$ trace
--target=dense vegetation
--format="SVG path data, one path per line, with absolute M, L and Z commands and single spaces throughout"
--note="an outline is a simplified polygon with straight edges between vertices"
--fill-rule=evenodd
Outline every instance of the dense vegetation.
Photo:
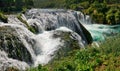
M 23 11 L 21 10 L 25 11 L 27 7 L 28 8 L 36 7 L 39 8 L 56 8 L 71 9 L 80 11 L 82 10 L 84 14 L 87 14 L 91 16 L 91 18 L 95 21 L 93 22 L 99 23 L 112 25 L 115 24 L 120 24 L 120 0 L 0 0 L 0 9 L 1 11 L 6 12 L 8 13 L 12 11 L 12 12 Z
M 8 12 L 8 13 L 12 11 L 15 12 L 16 11 L 20 11 L 24 9 L 25 8 L 31 8 L 33 5 L 33 0 L 0 0 L 0 10 L 4 12 Z
M 120 0 L 34 0 L 35 6 L 35 7 L 46 8 L 58 8 L 71 9 L 81 11 L 81 10 L 86 14 L 90 15 L 92 18 L 96 23 L 109 24 L 120 24 L 120 7 L 119 3 L 120 5 Z
M 1 11 L 0 13 L 0 21 L 1 21 L 5 23 L 9 22 L 8 21 L 8 19 Z
M 120 69 L 120 45 L 119 47 L 120 36 L 115 37 L 113 39 L 113 37 L 108 39 L 108 40 L 101 44 L 99 48 L 95 47 L 97 48 L 94 48 L 90 46 L 89 45 L 86 49 L 76 50 L 69 53 L 69 56 L 65 57 L 61 57 L 60 60 L 55 60 L 54 62 L 43 67 L 40 64 L 38 67 L 29 69 L 28 71 L 119 71 Z

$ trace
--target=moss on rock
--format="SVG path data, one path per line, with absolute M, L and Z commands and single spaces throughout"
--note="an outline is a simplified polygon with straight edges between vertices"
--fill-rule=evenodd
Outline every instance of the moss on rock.
M 76 34 L 73 32 L 57 31 L 55 31 L 53 35 L 53 38 L 61 38 L 60 42 L 64 44 L 58 47 L 60 47 L 55 53 L 55 58 L 53 59 L 58 59 L 62 57 L 67 56 L 70 51 L 82 48 L 80 44 L 79 43 L 78 39 L 74 38 L 73 34 L 74 35 L 78 36 L 76 35 L 77 33 Z
M 5 51 L 8 55 L 9 58 L 18 59 L 16 60 L 24 61 L 28 63 L 32 63 L 33 62 L 32 59 L 30 52 L 29 52 L 22 42 L 18 36 L 17 31 L 16 33 L 15 29 L 12 28 L 7 26 L 3 26 L 1 27 L 0 28 L 0 50 L 1 50 Z
M 27 23 L 28 22 L 23 19 L 22 20 L 22 16 L 21 18 L 22 14 L 18 14 L 17 17 L 21 22 L 25 24 L 30 31 L 34 33 L 37 33 L 37 31 Z

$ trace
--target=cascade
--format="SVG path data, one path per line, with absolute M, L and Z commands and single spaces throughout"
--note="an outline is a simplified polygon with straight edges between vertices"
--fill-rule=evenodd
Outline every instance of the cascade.
M 8 23 L 6 23 L 0 22 L 0 44 L 0 68 L 1 70 L 5 70 L 10 67 L 16 67 L 17 69 L 24 70 L 27 68 L 29 68 L 31 66 L 38 66 L 39 64 L 44 65 L 50 62 L 52 62 L 53 59 L 60 58 L 60 56 L 66 56 L 68 52 L 72 50 L 77 48 L 78 49 L 83 48 L 88 44 L 92 42 L 92 40 L 91 36 L 87 30 L 82 26 L 80 24 L 77 17 L 77 12 L 71 10 L 55 9 L 30 9 L 32 10 L 28 10 L 25 14 L 22 14 L 21 18 L 29 24 L 27 25 L 20 20 L 18 19 L 16 15 L 8 15 Z M 28 26 L 35 30 L 38 33 L 34 33 L 29 30 L 28 31 Z M 88 38 L 84 35 L 88 35 L 90 38 L 90 40 L 88 40 Z M 1 62 L 2 60 L 2 64 Z M 87 33 L 84 33 L 85 32 Z M 18 64 L 15 64 L 16 63 Z M 5 69 L 2 69 L 3 68 Z
M 101 41 L 105 40 L 105 38 L 109 36 L 114 35 L 120 32 L 120 27 L 119 25 L 111 26 L 105 25 L 93 24 L 92 20 L 91 20 L 90 16 L 86 15 L 85 15 L 81 12 L 71 10 L 57 9 L 31 9 L 26 12 L 26 13 L 21 15 L 21 18 L 28 23 L 27 24 L 27 25 L 24 23 L 19 19 L 18 19 L 16 15 L 8 15 L 8 23 L 6 23 L 0 22 L 0 71 L 2 70 L 5 71 L 7 68 L 12 67 L 16 67 L 17 69 L 24 70 L 27 68 L 29 68 L 31 66 L 38 66 L 39 64 L 43 65 L 47 64 L 51 62 L 55 59 L 59 59 L 62 56 L 66 56 L 68 51 L 73 51 L 71 50 L 76 49 L 85 48 L 86 45 L 92 43 L 92 41 Z M 28 28 L 30 27 L 36 31 L 36 33 L 31 32 Z

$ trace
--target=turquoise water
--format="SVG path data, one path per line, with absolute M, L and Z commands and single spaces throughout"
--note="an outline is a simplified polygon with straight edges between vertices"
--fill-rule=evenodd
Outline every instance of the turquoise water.
M 90 32 L 94 41 L 104 41 L 107 37 L 111 36 L 115 36 L 116 35 L 119 33 L 120 33 L 120 25 L 109 25 L 95 24 L 83 24 L 86 29 Z

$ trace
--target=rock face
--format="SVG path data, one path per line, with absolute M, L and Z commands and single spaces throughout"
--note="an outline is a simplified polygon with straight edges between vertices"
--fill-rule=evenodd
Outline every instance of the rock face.
M 16 60 L 24 61 L 28 63 L 28 62 L 32 62 L 31 56 L 29 52 L 25 47 L 21 40 L 20 40 L 16 31 L 14 30 L 16 29 L 11 28 L 8 26 L 9 27 L 5 26 L 4 27 L 0 27 L 0 50 L 5 51 L 8 55 L 9 58 L 18 59 Z
M 85 37 L 86 37 L 88 44 L 91 44 L 93 42 L 93 38 L 92 38 L 90 33 L 81 23 L 80 25 Z

